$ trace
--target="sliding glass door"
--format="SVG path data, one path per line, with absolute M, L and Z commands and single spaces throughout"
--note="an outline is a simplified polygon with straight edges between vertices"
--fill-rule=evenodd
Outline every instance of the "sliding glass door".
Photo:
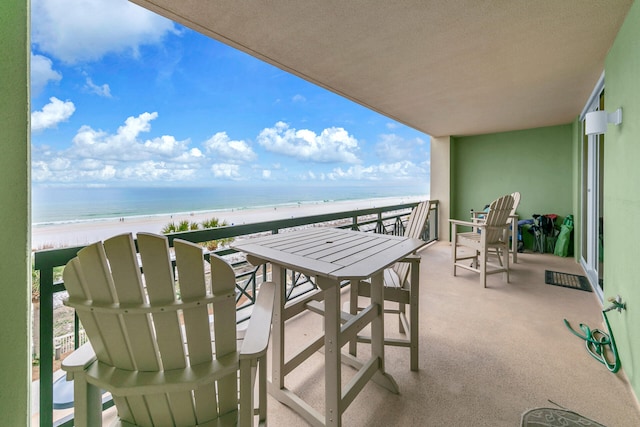
M 604 175 L 604 135 L 586 135 L 584 131 L 584 117 L 582 123 L 583 134 L 582 153 L 582 216 L 581 220 L 582 228 L 582 239 L 581 262 L 592 285 L 602 301 L 604 285 L 603 279 L 604 267 L 604 255 L 603 251 L 605 242 L 603 225 Z M 585 112 L 604 110 L 604 87 L 600 87 Z

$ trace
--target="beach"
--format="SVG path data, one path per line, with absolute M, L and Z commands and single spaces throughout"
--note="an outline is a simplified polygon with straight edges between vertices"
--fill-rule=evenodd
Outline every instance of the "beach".
M 200 222 L 214 217 L 231 225 L 247 224 L 282 219 L 286 219 L 337 212 L 371 208 L 423 201 L 426 196 L 401 196 L 370 199 L 323 202 L 314 202 L 240 209 L 233 209 L 154 215 L 144 215 L 92 220 L 43 224 L 37 224 L 32 227 L 32 249 L 36 250 L 74 246 L 81 246 L 116 235 L 129 232 L 134 233 L 141 232 L 160 233 L 163 227 L 172 221 L 176 223 L 185 220 L 192 222 Z

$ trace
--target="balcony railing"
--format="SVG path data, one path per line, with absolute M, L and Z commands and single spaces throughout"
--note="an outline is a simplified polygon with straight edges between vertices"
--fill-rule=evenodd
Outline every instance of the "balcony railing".
M 328 226 L 353 229 L 359 231 L 403 235 L 406 221 L 411 210 L 418 203 L 409 203 L 389 206 L 249 224 L 229 226 L 203 230 L 176 233 L 168 235 L 170 247 L 176 238 L 182 239 L 197 243 L 233 238 L 247 238 L 254 235 L 282 232 L 292 228 Z M 53 369 L 54 359 L 60 357 L 62 341 L 70 339 L 62 337 L 54 337 L 54 296 L 65 291 L 64 282 L 54 280 L 54 270 L 65 265 L 82 247 L 67 248 L 39 251 L 35 253 L 34 265 L 40 276 L 40 367 L 39 412 L 40 426 L 62 426 L 73 425 L 73 414 L 53 421 Z M 267 266 L 253 267 L 246 263 L 242 255 L 230 248 L 223 248 L 213 252 L 227 258 L 236 270 L 236 298 L 239 323 L 250 317 L 250 310 L 255 301 L 256 291 L 269 274 Z M 288 279 L 287 300 L 292 300 L 316 289 L 313 279 L 291 271 Z M 438 201 L 432 201 L 431 212 L 422 237 L 425 241 L 437 240 L 438 220 Z M 76 315 L 73 327 L 73 348 L 77 348 L 81 343 L 81 329 Z M 106 409 L 114 404 L 109 400 L 102 405 Z

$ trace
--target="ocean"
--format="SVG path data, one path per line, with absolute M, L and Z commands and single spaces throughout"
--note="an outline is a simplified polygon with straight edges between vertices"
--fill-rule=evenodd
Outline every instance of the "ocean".
M 108 187 L 44 187 L 34 186 L 32 190 L 32 221 L 34 225 L 86 221 L 108 218 L 213 211 L 228 209 L 241 209 L 296 204 L 409 196 L 427 195 L 426 185 L 387 186 L 381 185 L 355 186 L 305 186 L 299 185 L 277 186 L 245 186 L 231 185 L 224 187 L 190 188 L 164 187 Z

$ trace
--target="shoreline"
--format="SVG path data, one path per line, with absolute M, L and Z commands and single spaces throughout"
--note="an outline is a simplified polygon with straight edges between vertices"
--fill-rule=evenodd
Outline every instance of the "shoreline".
M 199 222 L 215 217 L 229 225 L 235 225 L 301 217 L 314 215 L 416 202 L 426 199 L 426 196 L 400 196 L 366 199 L 319 202 L 240 208 L 166 214 L 137 215 L 118 218 L 101 218 L 83 220 L 32 224 L 32 250 L 50 249 L 74 246 L 81 246 L 116 235 L 130 232 L 135 233 L 139 232 L 160 233 L 162 228 L 172 221 L 177 223 L 184 220 L 192 222 Z

